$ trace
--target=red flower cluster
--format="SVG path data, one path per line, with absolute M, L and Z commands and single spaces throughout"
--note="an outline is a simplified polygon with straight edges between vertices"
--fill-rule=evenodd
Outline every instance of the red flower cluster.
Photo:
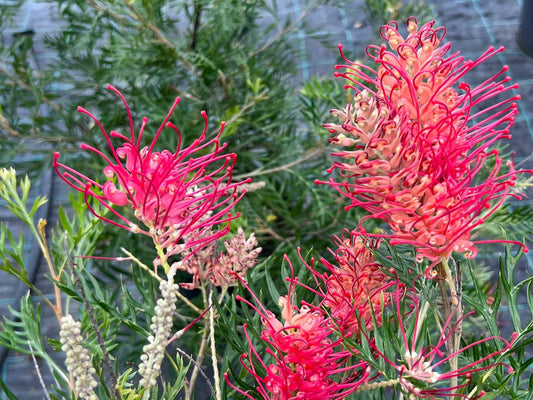
M 288 295 L 280 298 L 279 303 L 282 310 L 282 321 L 276 318 L 274 314 L 265 308 L 254 294 L 250 291 L 258 307 L 239 296 L 236 297 L 250 306 L 260 315 L 264 328 L 261 334 L 262 342 L 267 345 L 266 353 L 272 361 L 267 364 L 255 348 L 245 326 L 245 334 L 251 350 L 241 356 L 241 362 L 244 367 L 258 382 L 256 389 L 264 400 L 287 400 L 306 399 L 313 400 L 342 399 L 369 380 L 369 368 L 365 362 L 354 360 L 351 352 L 342 346 L 343 338 L 336 334 L 336 327 L 324 310 L 303 302 L 299 308 L 294 303 L 294 286 L 298 283 L 294 278 L 291 282 L 291 288 Z M 241 393 L 252 399 L 255 398 L 233 385 L 226 376 L 228 384 Z M 257 362 L 264 372 L 256 370 Z
M 392 278 L 383 271 L 383 266 L 376 262 L 373 253 L 379 246 L 379 241 L 367 240 L 353 232 L 345 231 L 342 236 L 333 238 L 337 245 L 335 251 L 331 250 L 335 260 L 334 264 L 322 257 L 321 263 L 327 268 L 327 273 L 321 273 L 312 265 L 308 265 L 309 270 L 313 273 L 320 292 L 315 291 L 321 300 L 321 304 L 331 318 L 337 329 L 343 337 L 357 337 L 361 329 L 368 330 L 374 329 L 374 318 L 380 326 L 382 321 L 382 307 L 389 303 L 387 289 L 393 285 Z
M 377 71 L 357 62 L 350 62 L 343 56 L 347 64 L 336 67 L 345 71 L 335 74 L 351 82 L 347 87 L 355 90 L 354 101 L 343 110 L 332 110 L 333 114 L 341 120 L 340 124 L 325 124 L 334 136 L 330 142 L 348 149 L 333 153 L 344 160 L 335 162 L 329 172 L 337 170 L 343 179 L 330 178 L 329 182 L 316 182 L 330 184 L 351 200 L 351 207 L 360 206 L 371 213 L 369 217 L 386 221 L 394 232 L 390 236 L 392 244 L 411 244 L 417 248 L 418 259 L 426 258 L 435 262 L 455 251 L 474 257 L 477 250 L 471 238 L 471 232 L 501 205 L 516 180 L 517 172 L 510 161 L 502 168 L 504 161 L 492 147 L 498 140 L 510 137 L 509 128 L 513 125 L 517 111 L 515 102 L 520 96 L 507 95 L 517 85 L 508 85 L 509 77 L 502 77 L 507 67 L 477 86 L 471 87 L 462 81 L 463 77 L 476 66 L 503 50 L 490 48 L 475 61 L 466 61 L 457 52 L 449 54 L 450 44 L 442 44 L 445 28 L 434 28 L 434 21 L 419 28 L 415 19 L 410 17 L 407 24 L 408 35 L 404 38 L 398 31 L 395 21 L 381 28 L 381 35 L 391 48 L 370 46 L 366 50 L 377 66 Z
M 54 167 L 61 178 L 73 188 L 97 200 L 113 216 L 109 218 L 93 208 L 90 209 L 97 217 L 127 230 L 151 236 L 155 243 L 163 247 L 167 255 L 176 254 L 186 250 L 191 253 L 224 236 L 229 230 L 229 222 L 239 216 L 228 214 L 234 204 L 243 196 L 245 190 L 239 190 L 239 186 L 249 181 L 231 182 L 236 157 L 234 153 L 224 154 L 225 144 L 219 144 L 224 122 L 217 136 L 210 140 L 206 141 L 207 123 L 206 113 L 202 112 L 205 124 L 202 134 L 188 147 L 182 147 L 180 130 L 168 120 L 180 99 L 176 100 L 148 146 L 142 147 L 141 142 L 148 119 L 144 118 L 138 134 L 135 134 L 131 113 L 126 101 L 119 91 L 111 86 L 107 86 L 121 98 L 125 106 L 130 125 L 130 134 L 126 135 L 113 131 L 108 134 L 97 118 L 88 111 L 80 107 L 79 112 L 89 115 L 100 129 L 109 147 L 110 156 L 91 146 L 82 143 L 82 148 L 93 152 L 103 158 L 107 164 L 103 171 L 107 181 L 102 184 L 59 162 L 59 153 L 54 154 Z M 172 129 L 178 134 L 178 145 L 176 151 L 154 151 L 157 141 L 165 126 Z M 142 223 L 143 227 L 131 221 L 127 214 L 112 206 L 130 207 L 136 219 Z M 118 139 L 122 144 L 118 147 L 114 146 L 112 139 Z M 210 229 L 215 226 L 222 226 L 219 230 Z
M 421 309 L 416 290 L 408 288 L 392 275 L 385 274 L 366 246 L 377 243 L 364 242 L 361 238 L 351 234 L 350 238 L 337 239 L 339 247 L 334 253 L 338 267 L 323 260 L 329 271 L 320 275 L 311 262 L 309 266 L 319 286 L 325 286 L 325 291 L 315 291 L 296 278 L 290 278 L 289 294 L 280 298 L 281 320 L 264 307 L 245 282 L 241 280 L 253 298 L 254 304 L 238 295 L 237 299 L 245 303 L 261 316 L 263 327 L 260 338 L 266 350 L 263 354 L 254 344 L 245 323 L 244 331 L 250 350 L 241 356 L 241 362 L 247 372 L 255 378 L 257 385 L 255 389 L 264 400 L 327 399 L 343 399 L 357 390 L 372 390 L 381 387 L 394 386 L 414 398 L 438 399 L 444 397 L 468 397 L 464 392 L 474 381 L 474 374 L 504 364 L 493 361 L 512 347 L 515 337 L 508 341 L 500 337 L 486 337 L 468 344 L 451 353 L 445 346 L 471 313 L 454 320 L 453 313 L 445 320 L 439 334 L 434 336 L 427 332 L 424 319 L 433 315 L 428 303 Z M 390 330 L 398 332 L 398 340 L 388 344 L 386 354 L 371 335 L 373 320 L 388 325 Z M 384 379 L 358 351 L 358 346 L 366 347 L 365 356 L 371 353 L 377 363 L 383 361 L 394 368 L 396 372 Z M 299 307 L 295 305 L 294 292 L 296 285 L 309 289 L 319 296 L 319 307 L 302 301 Z M 489 344 L 496 349 L 479 358 L 472 349 Z M 250 399 L 258 398 L 232 384 L 226 376 L 229 385 Z M 450 360 L 459 356 L 463 365 L 454 367 Z M 395 356 L 391 357 L 391 347 L 396 350 Z M 469 399 L 483 396 L 482 391 Z

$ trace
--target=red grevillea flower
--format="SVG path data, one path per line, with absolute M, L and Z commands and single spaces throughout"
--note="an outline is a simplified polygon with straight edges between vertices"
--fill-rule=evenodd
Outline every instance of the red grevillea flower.
M 224 126 L 223 122 L 219 133 L 212 140 L 206 140 L 207 116 L 202 112 L 205 124 L 202 134 L 188 147 L 182 147 L 180 130 L 168 120 L 180 99 L 176 100 L 148 146 L 140 145 L 148 119 L 144 117 L 137 135 L 134 130 L 132 116 L 127 102 L 118 90 L 110 85 L 107 87 L 122 99 L 129 119 L 130 133 L 126 135 L 115 131 L 107 132 L 95 116 L 79 106 L 78 111 L 91 117 L 102 133 L 109 148 L 109 156 L 99 149 L 85 144 L 81 148 L 98 154 L 108 164 L 103 171 L 107 182 L 101 183 L 59 162 L 59 153 L 54 154 L 54 167 L 61 178 L 71 187 L 85 194 L 86 198 L 93 197 L 111 214 L 111 219 L 99 213 L 87 203 L 97 217 L 129 231 L 142 233 L 151 236 L 155 243 L 165 248 L 167 255 L 178 253 L 186 249 L 198 249 L 225 235 L 229 229 L 228 222 L 239 216 L 227 213 L 245 192 L 238 190 L 242 182 L 232 183 L 232 175 L 236 157 L 234 153 L 224 154 L 226 145 L 219 142 Z M 178 146 L 174 152 L 167 150 L 155 151 L 157 140 L 165 127 L 171 128 L 178 136 Z M 142 226 L 130 220 L 126 213 L 120 211 L 120 207 L 131 208 L 136 219 L 141 222 Z M 113 138 L 121 143 L 117 148 L 113 143 Z M 189 236 L 186 243 L 181 243 L 185 235 Z M 215 226 L 223 226 L 218 230 L 211 230 Z
M 453 353 L 447 351 L 446 344 L 455 333 L 464 319 L 471 313 L 464 316 L 452 324 L 453 314 L 445 321 L 444 325 L 440 331 L 442 332 L 434 345 L 425 344 L 421 345 L 422 337 L 419 327 L 422 318 L 418 299 L 414 291 L 407 290 L 399 283 L 393 295 L 393 300 L 399 326 L 401 350 L 404 353 L 399 355 L 399 359 L 392 360 L 388 358 L 377 349 L 375 349 L 376 353 L 397 370 L 400 385 L 403 391 L 412 394 L 417 398 L 439 399 L 445 397 L 451 397 L 472 398 L 458 390 L 468 386 L 475 381 L 472 375 L 478 372 L 490 369 L 497 365 L 506 365 L 493 360 L 510 349 L 516 337 L 514 333 L 510 342 L 500 337 L 487 337 L 471 343 Z M 495 346 L 501 349 L 480 357 L 463 366 L 459 365 L 456 369 L 449 369 L 450 359 L 459 357 L 459 361 L 463 361 L 463 355 L 470 349 L 481 346 L 489 342 L 500 343 Z M 414 318 L 413 328 L 406 329 L 404 323 L 409 318 Z M 408 312 L 403 311 L 402 306 L 406 301 L 411 308 Z M 483 390 L 480 395 L 474 398 L 480 397 L 484 394 Z
M 507 67 L 477 86 L 471 87 L 462 80 L 467 73 L 503 49 L 490 48 L 475 61 L 466 61 L 458 52 L 450 53 L 450 44 L 442 44 L 445 28 L 435 28 L 433 21 L 419 28 L 415 19 L 411 17 L 407 23 L 408 35 L 404 39 L 394 21 L 382 27 L 381 35 L 390 47 L 367 46 L 367 53 L 377 66 L 376 71 L 362 64 L 344 59 L 347 64 L 336 67 L 344 71 L 335 74 L 351 82 L 347 87 L 355 90 L 354 101 L 343 110 L 333 110 L 332 114 L 340 118 L 340 124 L 325 124 L 334 136 L 329 142 L 347 148 L 333 154 L 343 159 L 335 162 L 329 172 L 336 170 L 343 179 L 330 178 L 329 182 L 316 182 L 329 184 L 351 199 L 351 207 L 360 206 L 372 214 L 366 218 L 377 218 L 386 221 L 395 233 L 389 236 L 392 244 L 410 244 L 416 246 L 419 261 L 424 257 L 435 262 L 456 250 L 472 257 L 478 252 L 471 238 L 472 230 L 478 226 L 502 204 L 516 180 L 517 173 L 509 160 L 503 168 L 504 161 L 492 147 L 498 140 L 510 138 L 509 129 L 513 124 L 517 113 L 516 101 L 520 98 L 509 93 L 518 86 L 508 84 L 510 77 L 503 77 Z
M 262 305 L 253 293 L 252 294 L 258 307 L 239 296 L 237 298 L 252 307 L 261 317 L 263 328 L 261 339 L 267 346 L 266 353 L 272 361 L 267 364 L 253 345 L 245 324 L 245 334 L 251 350 L 241 356 L 241 362 L 245 368 L 256 380 L 258 385 L 256 389 L 264 399 L 277 400 L 307 399 L 311 400 L 342 399 L 369 380 L 369 369 L 366 363 L 362 362 L 349 363 L 352 354 L 341 345 L 343 339 L 334 333 L 335 327 L 330 319 L 321 309 L 302 302 L 300 308 L 295 305 L 293 289 L 296 281 L 292 280 L 290 292 L 287 296 L 281 297 L 279 303 L 282 310 L 282 321 Z M 227 382 L 238 391 L 250 398 L 254 398 L 235 386 L 226 378 Z M 262 372 L 255 368 L 260 364 Z
M 390 276 L 385 273 L 382 266 L 375 260 L 372 250 L 379 248 L 379 240 L 364 238 L 355 232 L 344 231 L 342 236 L 333 238 L 338 247 L 334 251 L 330 249 L 335 259 L 334 264 L 324 258 L 320 261 L 327 269 L 327 273 L 320 273 L 312 264 L 307 266 L 315 277 L 316 283 L 320 288 L 319 296 L 323 299 L 321 303 L 327 312 L 335 322 L 337 328 L 343 336 L 358 336 L 362 325 L 367 330 L 374 329 L 373 317 L 381 327 L 382 319 L 382 308 L 389 303 L 387 289 L 394 285 Z

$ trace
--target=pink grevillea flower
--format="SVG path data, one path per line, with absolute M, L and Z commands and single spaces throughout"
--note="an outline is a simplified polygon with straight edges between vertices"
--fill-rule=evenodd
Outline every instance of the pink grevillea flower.
M 337 246 L 335 250 L 330 250 L 334 256 L 335 262 L 331 262 L 322 257 L 321 263 L 327 268 L 327 273 L 320 273 L 313 264 L 307 266 L 313 274 L 319 290 L 315 292 L 323 299 L 321 304 L 336 324 L 337 328 L 343 336 L 358 336 L 362 325 L 367 330 L 374 330 L 374 318 L 380 327 L 382 320 L 382 308 L 388 304 L 390 295 L 387 291 L 394 283 L 389 275 L 384 272 L 382 266 L 375 260 L 372 250 L 379 248 L 379 240 L 364 238 L 355 232 L 344 231 L 342 236 L 333 238 Z
M 399 326 L 401 353 L 398 358 L 391 360 L 377 349 L 376 353 L 397 370 L 400 385 L 403 391 L 411 394 L 416 398 L 440 399 L 444 397 L 466 397 L 460 389 L 466 388 L 472 383 L 476 383 L 475 374 L 492 368 L 498 365 L 507 365 L 494 360 L 511 348 L 516 337 L 514 333 L 510 342 L 500 337 L 487 337 L 471 343 L 453 353 L 447 351 L 446 344 L 466 317 L 472 313 L 462 316 L 459 321 L 452 322 L 453 314 L 445 321 L 440 334 L 434 345 L 422 343 L 424 335 L 420 333 L 423 329 L 418 325 L 423 322 L 417 296 L 415 292 L 403 288 L 399 282 L 393 296 L 393 301 Z M 484 347 L 491 342 L 500 349 L 484 356 L 472 357 L 465 365 L 458 365 L 455 370 L 450 368 L 450 359 L 457 358 L 465 364 L 466 353 L 476 347 Z M 413 328 L 406 329 L 405 324 L 408 319 L 414 319 Z M 485 394 L 479 386 L 478 396 L 469 398 L 479 398 Z M 405 312 L 402 303 L 409 306 L 410 310 Z
M 451 44 L 442 44 L 446 29 L 435 27 L 433 21 L 419 28 L 415 19 L 411 17 L 407 23 L 408 35 L 404 39 L 394 21 L 382 27 L 381 34 L 389 47 L 367 46 L 367 53 L 376 64 L 377 70 L 345 58 L 346 65 L 336 66 L 343 71 L 335 74 L 351 82 L 345 87 L 355 90 L 354 101 L 343 110 L 333 110 L 332 114 L 340 119 L 340 124 L 325 124 L 334 136 L 329 141 L 346 149 L 332 154 L 343 159 L 334 163 L 329 172 L 336 170 L 342 179 L 330 178 L 329 182 L 316 182 L 330 184 L 352 201 L 350 207 L 362 207 L 372 215 L 362 219 L 361 228 L 368 217 L 386 221 L 394 232 L 389 236 L 392 244 L 410 244 L 416 246 L 419 261 L 425 258 L 435 262 L 455 251 L 473 256 L 478 252 L 471 237 L 472 231 L 497 209 L 508 195 L 518 176 L 511 161 L 505 163 L 493 146 L 498 140 L 510 138 L 509 129 L 513 124 L 517 113 L 516 101 L 520 98 L 510 93 L 518 86 L 508 84 L 510 77 L 503 77 L 507 67 L 473 88 L 463 81 L 465 74 L 504 49 L 490 48 L 476 60 L 466 62 L 458 52 L 450 53 Z
M 257 385 L 256 389 L 263 399 L 278 400 L 307 399 L 311 400 L 342 399 L 369 380 L 369 369 L 367 364 L 359 361 L 353 363 L 352 353 L 342 347 L 342 338 L 336 335 L 334 331 L 335 327 L 327 315 L 320 309 L 303 302 L 300 307 L 295 305 L 294 290 L 295 281 L 293 280 L 288 295 L 280 298 L 279 304 L 282 309 L 282 316 L 281 320 L 263 306 L 252 292 L 258 307 L 239 296 L 238 299 L 246 303 L 260 315 L 263 325 L 261 340 L 267 346 L 266 355 L 261 356 L 253 344 L 245 324 L 244 329 L 251 350 L 241 356 L 241 362 L 246 370 L 256 379 Z M 229 384 L 235 389 L 249 398 L 253 397 L 235 386 L 226 378 Z M 263 359 L 269 358 L 270 362 Z
M 225 235 L 229 229 L 229 222 L 239 216 L 229 214 L 230 209 L 245 194 L 238 186 L 248 181 L 232 182 L 232 175 L 236 157 L 234 153 L 224 154 L 225 144 L 219 144 L 224 126 L 223 122 L 219 133 L 212 139 L 207 141 L 207 115 L 202 112 L 205 123 L 203 133 L 188 147 L 182 147 L 182 136 L 177 127 L 168 120 L 181 99 L 177 98 L 148 146 L 141 145 L 148 118 L 144 118 L 136 135 L 131 113 L 127 102 L 118 90 L 109 85 L 108 87 L 122 99 L 129 119 L 130 133 L 126 135 L 115 131 L 107 132 L 95 116 L 79 106 L 78 111 L 91 117 L 102 133 L 108 146 L 109 156 L 103 151 L 83 143 L 81 147 L 100 156 L 107 164 L 103 171 L 106 182 L 101 183 L 59 162 L 59 153 L 54 154 L 54 167 L 61 178 L 73 188 L 85 194 L 86 198 L 93 197 L 108 211 L 104 215 L 98 212 L 87 202 L 91 210 L 97 217 L 129 231 L 142 233 L 152 237 L 155 243 L 165 248 L 167 255 L 175 254 L 187 249 L 198 249 Z M 168 150 L 156 151 L 157 140 L 165 127 L 171 128 L 178 137 L 178 146 L 174 152 Z M 142 225 L 131 220 L 127 212 L 121 211 L 121 207 L 132 209 L 134 216 Z M 187 242 L 183 242 L 184 235 L 189 235 Z M 120 143 L 117 148 L 114 143 L 114 139 Z M 212 227 L 220 227 L 217 231 Z

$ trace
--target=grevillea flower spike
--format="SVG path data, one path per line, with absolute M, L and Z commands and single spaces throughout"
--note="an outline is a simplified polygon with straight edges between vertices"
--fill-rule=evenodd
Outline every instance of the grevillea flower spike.
M 330 250 L 334 258 L 333 263 L 324 258 L 320 260 L 328 272 L 322 272 L 316 267 L 313 259 L 310 264 L 305 263 L 313 276 L 318 289 L 314 289 L 299 281 L 295 283 L 304 287 L 318 295 L 320 304 L 335 324 L 337 330 L 344 337 L 357 337 L 362 327 L 366 330 L 374 330 L 374 320 L 380 327 L 382 320 L 382 309 L 390 303 L 388 289 L 392 287 L 394 283 L 390 276 L 383 271 L 383 266 L 376 261 L 372 252 L 379 247 L 380 239 L 365 238 L 354 232 L 344 230 L 341 235 L 332 237 L 337 247 Z
M 182 147 L 182 136 L 177 127 L 168 120 L 181 99 L 177 98 L 148 146 L 141 145 L 148 118 L 144 117 L 138 134 L 135 133 L 132 116 L 126 100 L 116 88 L 108 84 L 108 89 L 116 93 L 123 101 L 129 120 L 130 135 L 125 135 L 115 131 L 107 132 L 95 116 L 80 106 L 78 111 L 91 117 L 102 133 L 109 148 L 110 156 L 95 147 L 85 144 L 80 147 L 101 156 L 107 164 L 103 171 L 107 182 L 101 183 L 59 162 L 59 153 L 54 154 L 54 167 L 59 175 L 68 185 L 101 203 L 111 217 L 100 214 L 86 202 L 97 217 L 129 231 L 141 233 L 152 237 L 155 244 L 165 249 L 167 256 L 188 250 L 188 255 L 225 235 L 229 230 L 229 222 L 239 216 L 229 214 L 230 209 L 244 194 L 244 190 L 239 190 L 239 186 L 249 181 L 231 182 L 236 154 L 224 154 L 226 144 L 220 144 L 220 137 L 224 128 L 224 121 L 218 134 L 211 140 L 206 140 L 207 124 L 206 112 L 201 112 L 205 122 L 203 133 L 188 147 Z M 155 151 L 157 140 L 165 127 L 171 128 L 178 136 L 178 145 L 174 152 L 167 150 Z M 132 221 L 119 207 L 131 207 L 134 216 L 142 225 Z M 113 139 L 121 142 L 120 147 L 115 147 Z M 188 241 L 182 240 L 187 235 Z
M 375 260 L 372 250 L 379 248 L 379 240 L 366 239 L 352 232 L 345 236 L 334 238 L 338 247 L 334 250 L 335 264 L 322 258 L 322 262 L 328 269 L 329 274 L 324 274 L 326 290 L 323 303 L 326 308 L 336 320 L 343 335 L 358 335 L 362 325 L 367 331 L 381 326 L 382 321 L 382 309 L 389 304 L 389 295 L 388 290 L 392 284 L 390 276 L 385 273 L 382 266 Z M 378 325 L 374 328 L 374 319 Z
M 493 146 L 498 140 L 510 138 L 509 129 L 514 124 L 519 96 L 511 93 L 518 86 L 509 84 L 510 77 L 504 77 L 507 66 L 479 85 L 471 87 L 462 80 L 468 72 L 503 50 L 490 48 L 475 61 L 466 61 L 458 52 L 450 53 L 451 44 L 442 44 L 446 30 L 430 22 L 420 28 L 413 17 L 407 21 L 408 36 L 404 38 L 399 32 L 396 21 L 382 27 L 381 35 L 390 47 L 367 46 L 367 53 L 376 64 L 377 70 L 343 57 L 347 64 L 335 67 L 343 71 L 335 74 L 350 82 L 346 87 L 355 90 L 354 101 L 343 110 L 333 110 L 332 114 L 340 119 L 340 124 L 325 124 L 334 136 L 329 141 L 346 149 L 332 154 L 343 159 L 334 163 L 329 172 L 338 171 L 340 178 L 332 178 L 327 182 L 316 182 L 330 184 L 352 201 L 350 207 L 359 206 L 371 213 L 368 217 L 386 221 L 394 232 L 390 236 L 392 244 L 410 244 L 416 247 L 419 260 L 426 258 L 434 262 L 450 256 L 453 250 L 474 257 L 478 250 L 471 238 L 472 231 L 497 209 L 507 196 L 519 197 L 509 193 L 520 171 L 515 171 L 511 160 L 505 163 Z
M 294 290 L 297 280 L 292 277 L 289 293 L 278 300 L 281 308 L 282 321 L 278 319 L 273 313 L 265 308 L 242 279 L 241 280 L 254 299 L 257 306 L 239 296 L 236 297 L 250 306 L 260 315 L 263 326 L 261 337 L 263 344 L 267 345 L 266 354 L 260 355 L 254 345 L 244 324 L 244 332 L 251 350 L 241 356 L 241 362 L 244 367 L 255 379 L 257 383 L 256 391 L 266 400 L 293 400 L 300 399 L 317 400 L 342 399 L 368 381 L 370 370 L 365 362 L 358 361 L 353 362 L 352 353 L 342 346 L 343 339 L 335 333 L 336 327 L 324 311 L 312 305 L 303 302 L 299 308 L 295 303 Z M 227 383 L 243 395 L 253 399 L 249 394 L 234 386 L 226 376 Z M 270 358 L 270 362 L 264 360 Z

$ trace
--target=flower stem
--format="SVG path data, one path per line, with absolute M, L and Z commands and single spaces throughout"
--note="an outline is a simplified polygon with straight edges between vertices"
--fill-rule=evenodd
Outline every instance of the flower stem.
M 463 309 L 461 299 L 461 280 L 459 274 L 454 278 L 450 269 L 447 259 L 443 258 L 438 266 L 438 273 L 437 277 L 442 299 L 444 312 L 443 319 L 447 327 L 444 333 L 447 338 L 445 345 L 450 354 L 457 354 L 449 359 L 450 371 L 458 370 L 458 358 L 462 331 Z M 458 380 L 457 376 L 451 377 L 451 387 L 456 387 Z M 454 322 L 452 320 L 452 313 L 455 313 Z
M 185 400 L 191 400 L 195 385 L 198 377 L 199 371 L 202 365 L 205 354 L 207 348 L 207 344 L 209 339 L 209 320 L 206 318 L 204 326 L 204 332 L 202 333 L 202 337 L 200 347 L 196 358 L 195 365 L 189 382 L 189 386 L 190 387 L 186 388 Z M 206 288 L 203 282 L 200 288 L 204 300 L 204 304 L 207 306 L 208 301 L 207 300 Z
M 496 369 L 496 365 L 486 371 L 484 375 L 479 379 L 477 384 L 470 392 L 465 398 L 465 399 L 469 399 L 476 398 L 478 397 L 472 397 L 476 395 L 476 392 L 480 391 L 480 385 L 481 385 L 487 381 L 487 380 L 490 376 L 495 370 Z
M 449 304 L 457 306 L 459 303 L 459 299 L 457 293 L 456 286 L 456 282 L 452 275 L 447 259 L 443 258 L 439 266 L 439 277 L 442 281 L 441 273 L 445 275 L 443 277 L 447 284 L 450 291 L 450 296 L 448 297 L 449 301 Z
M 256 170 L 249 173 L 234 176 L 234 179 L 238 180 L 240 179 L 249 178 L 255 176 L 266 175 L 282 171 L 286 171 L 294 166 L 299 164 L 322 153 L 325 150 L 321 147 L 312 150 L 305 154 L 301 157 L 295 160 L 283 165 L 276 167 L 268 169 L 262 169 L 260 168 Z
M 167 275 L 171 272 L 171 268 L 168 263 L 166 255 L 162 246 L 157 243 L 155 246 L 165 272 Z M 122 248 L 123 253 L 124 252 L 134 261 L 142 268 L 146 270 L 155 278 L 160 281 L 162 280 L 157 274 L 152 271 L 145 265 L 136 258 L 128 251 Z M 185 296 L 181 292 L 177 291 L 176 293 L 177 297 L 190 307 L 192 309 L 200 315 L 204 312 L 195 305 Z M 174 274 L 175 270 L 171 273 Z
M 400 381 L 398 377 L 397 379 L 391 379 L 384 381 L 369 383 L 360 385 L 355 392 L 359 392 L 389 387 L 397 385 Z
M 216 345 L 215 338 L 215 330 L 214 323 L 215 309 L 213 305 L 213 289 L 211 286 L 209 294 L 209 326 L 211 354 L 213 370 L 216 400 L 222 400 L 220 385 L 220 380 L 218 367 L 217 360 Z
M 55 282 L 60 282 L 60 276 L 56 272 L 55 266 L 48 247 L 46 232 L 47 219 L 40 219 L 37 224 L 37 228 L 32 224 L 29 225 L 30 229 L 34 235 L 40 248 L 47 265 L 51 278 Z M 51 305 L 55 316 L 59 323 L 63 315 L 63 311 L 61 293 L 60 289 L 58 285 L 54 285 L 55 305 Z M 32 221 L 31 217 L 28 214 L 28 221 Z

